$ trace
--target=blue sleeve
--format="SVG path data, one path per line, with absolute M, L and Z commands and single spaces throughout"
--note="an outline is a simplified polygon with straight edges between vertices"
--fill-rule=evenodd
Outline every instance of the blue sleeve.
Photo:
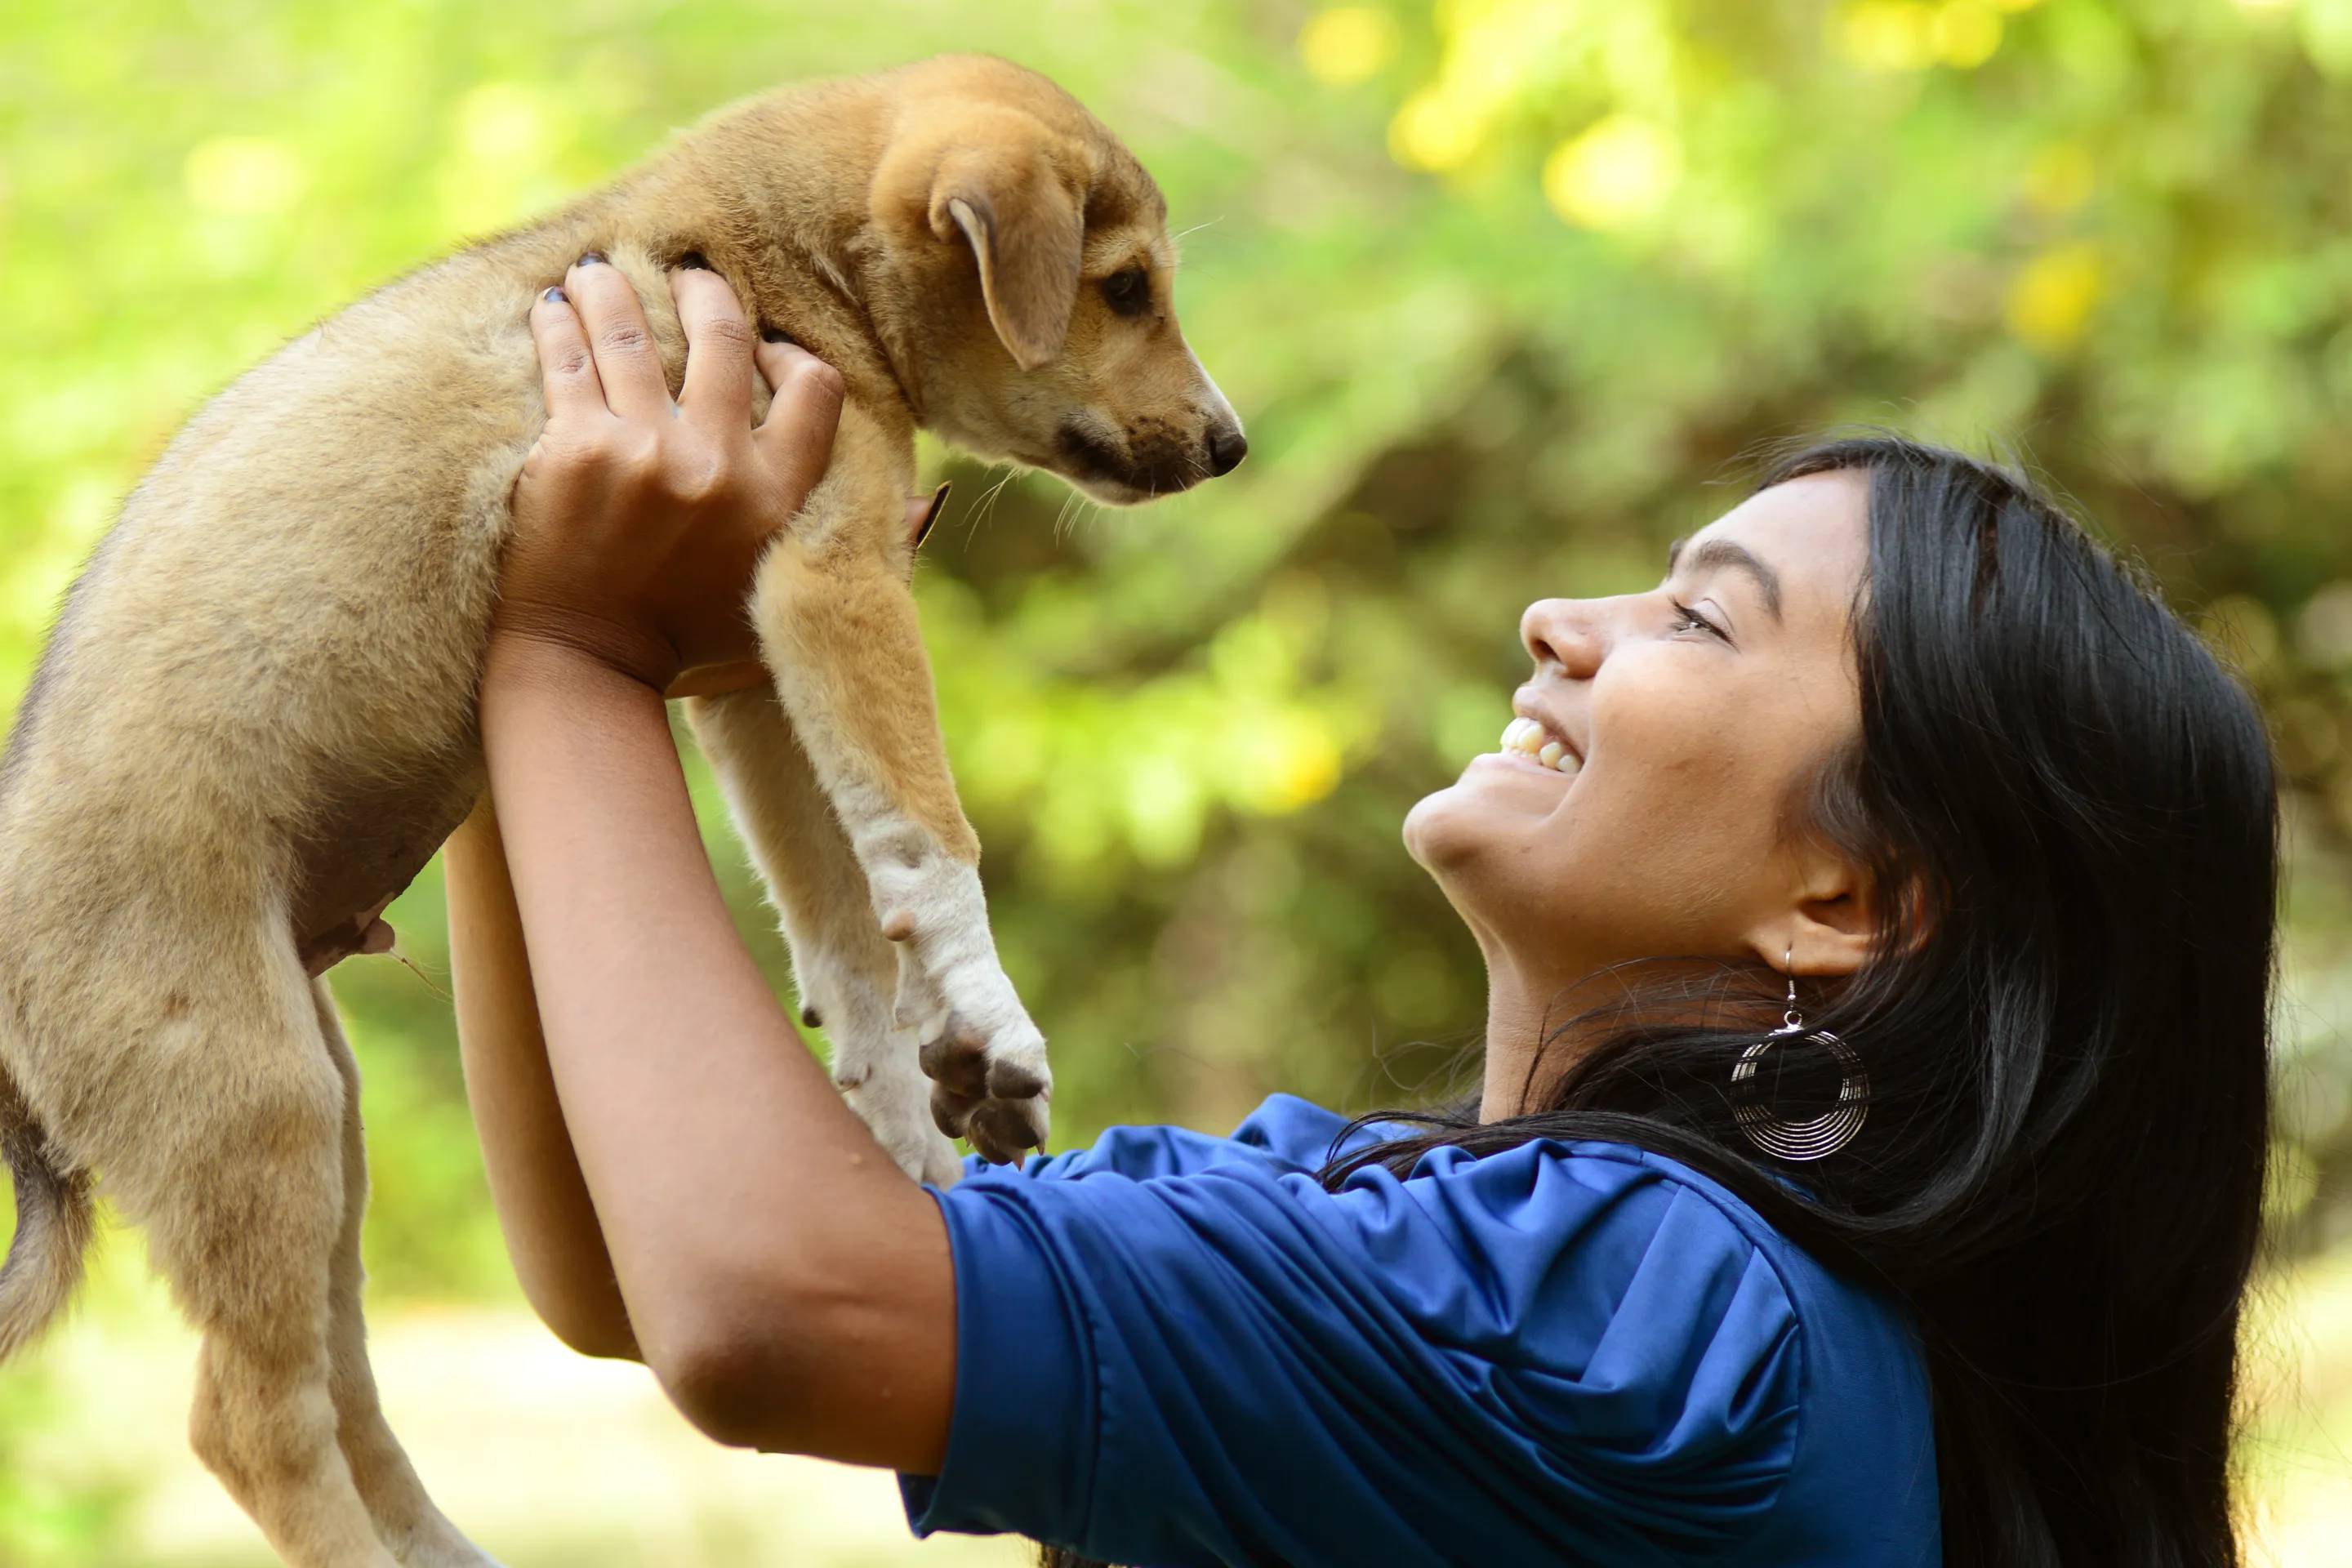
M 959 1363 L 954 1419 L 941 1475 L 904 1481 L 918 1531 L 1017 1531 L 1109 1562 L 1155 1568 L 1222 1563 L 1667 1562 L 1716 1553 L 1753 1532 L 1773 1508 L 1795 1452 L 1802 1355 L 1790 1300 L 1772 1266 L 1717 1204 L 1641 1157 L 1533 1144 L 1479 1161 L 1440 1151 L 1406 1181 L 1372 1170 L 1330 1194 L 1294 1162 L 1305 1145 L 1192 1147 L 1172 1174 L 1133 1152 L 1053 1173 L 985 1173 L 938 1196 L 950 1230 L 957 1281 Z
M 1192 1174 L 1215 1165 L 1237 1162 L 1259 1163 L 1285 1173 L 1311 1173 L 1322 1168 L 1336 1152 L 1351 1152 L 1377 1140 L 1380 1134 L 1295 1096 L 1276 1093 L 1224 1139 L 1167 1124 L 1111 1127 L 1089 1148 L 1051 1156 L 1031 1156 L 1022 1167 L 1022 1174 L 1034 1179 L 1060 1181 L 1108 1171 L 1136 1180 Z M 975 1154 L 963 1161 L 966 1178 L 999 1173 Z

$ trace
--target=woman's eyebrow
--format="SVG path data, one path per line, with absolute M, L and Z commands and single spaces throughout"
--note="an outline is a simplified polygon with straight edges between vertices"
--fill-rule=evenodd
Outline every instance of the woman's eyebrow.
M 1703 542 L 1691 555 L 1686 566 L 1693 574 L 1730 568 L 1747 573 L 1758 585 L 1769 615 L 1777 622 L 1781 618 L 1781 594 L 1779 577 L 1772 568 L 1745 547 L 1730 540 L 1717 538 Z M 1687 539 L 1677 539 L 1669 545 L 1668 562 L 1670 574 L 1684 568 L 1683 553 Z

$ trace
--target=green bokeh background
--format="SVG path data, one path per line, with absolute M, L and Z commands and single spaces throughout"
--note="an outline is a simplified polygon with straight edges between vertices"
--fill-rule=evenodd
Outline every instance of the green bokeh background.
M 1126 138 L 1163 183 L 1186 257 L 1178 301 L 1192 341 L 1249 424 L 1251 460 L 1231 479 L 1144 511 L 1110 513 L 931 447 L 925 462 L 958 487 L 918 578 L 950 752 L 977 826 L 1004 961 L 1055 1047 L 1060 1136 L 1079 1142 L 1115 1120 L 1175 1119 L 1220 1131 L 1276 1088 L 1361 1110 L 1457 1079 L 1482 1004 L 1475 954 L 1396 839 L 1403 809 L 1497 733 L 1519 668 L 1515 616 L 1537 595 L 1610 593 L 1655 580 L 1665 541 L 1727 506 L 1757 444 L 1858 420 L 2016 452 L 2045 472 L 2235 658 L 2265 701 L 2291 783 L 2292 934 L 2280 1024 L 2282 1166 L 2273 1205 L 2281 1281 L 2303 1279 L 2352 1229 L 2352 0 L 1461 0 L 1322 9 L 1275 0 L 1040 0 L 1022 5 L 605 0 L 528 9 L 468 0 L 327 5 L 244 0 L 0 0 L 0 706 L 21 693 L 58 598 L 142 467 L 203 399 L 277 344 L 375 283 L 588 188 L 716 105 L 774 84 L 962 47 L 997 51 L 1053 74 Z M 379 1310 L 513 1298 L 455 1066 L 437 871 L 394 909 L 406 962 L 354 960 L 335 976 L 363 1063 L 377 1185 L 367 1243 Z M 0 1374 L 0 1563 L 129 1563 L 119 1528 L 137 1479 L 96 1487 L 44 1466 L 71 1381 L 39 1363 Z M 2294 1413 L 2258 1415 L 2264 1441 L 2331 1444 L 2327 1402 L 2352 1389 L 2337 1340 L 2304 1334 L 2323 1371 Z M 747 937 L 784 991 L 789 973 L 716 805 L 705 818 Z

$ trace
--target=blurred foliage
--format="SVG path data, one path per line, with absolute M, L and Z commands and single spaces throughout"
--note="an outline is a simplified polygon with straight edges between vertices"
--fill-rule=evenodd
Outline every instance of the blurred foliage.
M 1234 477 L 1151 510 L 1111 515 L 936 449 L 926 460 L 960 481 L 919 577 L 950 744 L 977 825 L 1005 961 L 1055 1047 L 1063 1139 L 1135 1117 L 1223 1125 L 1275 1087 L 1361 1108 L 1444 1081 L 1481 1009 L 1476 954 L 1396 839 L 1405 805 L 1493 742 L 1521 666 L 1513 617 L 1537 594 L 1613 592 L 1655 579 L 1664 541 L 1732 502 L 1740 456 L 1762 441 L 1862 419 L 1974 445 L 2011 435 L 2232 651 L 2267 701 L 2294 786 L 2294 933 L 2284 1026 L 2283 1234 L 2300 1247 L 2352 1232 L 2352 444 L 2342 426 L 2352 367 L 2352 0 L 1457 0 L 1318 9 L 1276 0 L 1043 0 L 1011 7 L 920 0 L 592 0 L 533 9 L 432 0 L 352 7 L 254 0 L 0 0 L 0 704 L 22 689 L 57 598 L 142 467 L 201 400 L 268 350 L 374 283 L 586 189 L 717 104 L 775 83 L 961 47 L 1000 51 L 1056 76 L 1128 139 L 1165 185 L 1188 258 L 1179 293 L 1188 332 L 1249 424 L 1253 457 Z M 505 1288 L 451 1044 L 438 881 L 430 875 L 393 911 L 410 961 L 354 960 L 336 977 L 367 1072 L 377 1189 L 368 1248 L 381 1288 L 417 1296 Z M 706 815 L 748 938 L 782 987 L 786 969 L 717 810 Z

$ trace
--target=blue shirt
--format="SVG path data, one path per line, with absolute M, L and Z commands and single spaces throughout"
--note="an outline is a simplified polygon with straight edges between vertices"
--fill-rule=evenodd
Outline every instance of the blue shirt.
M 916 1531 L 1015 1531 L 1132 1568 L 1251 1564 L 1360 1568 L 1450 1563 L 1931 1565 L 1940 1562 L 1937 1483 L 1926 1367 L 1902 1307 L 1828 1273 L 1720 1186 L 1664 1157 L 1617 1144 L 1539 1142 L 1476 1160 L 1451 1149 L 1427 1155 L 1408 1179 L 1367 1169 L 1330 1194 L 1315 1180 L 1345 1121 L 1294 1097 L 1274 1096 L 1227 1140 L 1162 1127 L 1115 1129 L 1091 1150 L 971 1174 L 938 1198 L 951 1240 L 959 1319 L 955 1409 L 940 1476 L 901 1479 Z

